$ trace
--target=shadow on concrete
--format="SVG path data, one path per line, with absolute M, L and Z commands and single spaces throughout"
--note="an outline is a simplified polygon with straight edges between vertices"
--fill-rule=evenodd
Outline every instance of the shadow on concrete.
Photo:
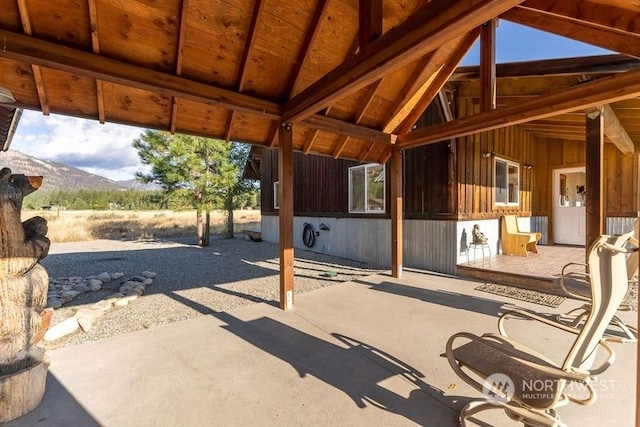
M 2 425 L 8 427 L 21 427 L 48 426 L 52 425 L 70 427 L 91 427 L 100 425 L 85 409 L 65 388 L 52 373 L 48 373 L 46 381 L 45 395 L 40 405 L 29 413 L 15 420 Z
M 173 298 L 197 310 L 203 314 L 210 315 L 226 323 L 223 328 L 263 351 L 289 364 L 296 371 L 300 378 L 310 375 L 343 392 L 352 400 L 357 407 L 363 409 L 368 405 L 400 415 L 420 425 L 455 425 L 459 411 L 472 399 L 461 396 L 445 396 L 443 391 L 425 382 L 422 373 L 389 353 L 354 338 L 337 333 L 329 334 L 342 345 L 324 340 L 267 317 L 263 317 L 249 321 L 243 321 L 226 312 L 217 312 L 174 293 Z M 384 382 L 391 379 L 407 382 L 413 389 L 406 398 L 384 386 Z
M 505 311 L 515 308 L 517 305 L 514 305 L 480 297 L 467 295 L 449 291 L 439 290 L 437 291 L 405 285 L 397 283 L 385 282 L 378 284 L 374 284 L 361 280 L 355 280 L 354 282 L 366 285 L 373 290 L 416 299 L 429 303 L 448 307 L 461 310 L 470 311 L 491 316 L 497 317 Z

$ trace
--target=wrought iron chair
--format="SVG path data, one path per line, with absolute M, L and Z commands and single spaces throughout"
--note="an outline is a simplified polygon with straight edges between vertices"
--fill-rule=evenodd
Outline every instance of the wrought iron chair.
M 588 259 L 591 288 L 591 308 L 581 329 L 571 327 L 523 310 L 511 310 L 500 317 L 498 324 L 500 334 L 487 334 L 480 336 L 464 332 L 453 335 L 448 341 L 446 347 L 446 356 L 455 373 L 466 382 L 485 395 L 485 400 L 470 402 L 462 411 L 460 417 L 461 425 L 466 427 L 466 419 L 479 412 L 490 409 L 502 409 L 512 419 L 534 426 L 564 426 L 555 409 L 571 402 L 586 405 L 595 401 L 596 395 L 592 382 L 595 377 L 606 370 L 614 360 L 613 350 L 602 338 L 605 331 L 626 293 L 627 287 L 624 245 L 630 235 L 612 237 L 603 234 L 590 248 Z M 548 357 L 508 337 L 504 322 L 509 317 L 535 320 L 563 331 L 573 338 L 573 343 L 561 364 L 554 362 Z M 588 394 L 585 398 L 571 397 L 566 387 L 573 382 L 581 383 Z M 543 396 L 528 393 L 526 385 L 539 381 L 549 386 Z M 593 367 L 599 346 L 607 352 L 606 360 L 597 367 Z M 462 339 L 467 342 L 459 344 Z

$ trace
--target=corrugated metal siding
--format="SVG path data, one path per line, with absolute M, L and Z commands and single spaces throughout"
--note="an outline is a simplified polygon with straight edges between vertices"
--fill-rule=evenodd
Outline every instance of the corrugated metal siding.
M 548 245 L 548 232 L 549 234 L 548 225 L 548 216 L 532 216 L 530 219 L 530 230 L 534 232 L 541 232 L 542 236 L 539 242 L 540 245 Z
M 611 235 L 616 234 L 622 234 L 631 231 L 633 228 L 633 224 L 636 218 L 632 217 L 612 217 L 610 218 L 606 218 L 606 233 Z
M 294 247 L 306 249 L 335 256 L 366 262 L 371 265 L 382 268 L 389 268 L 391 259 L 391 234 L 390 221 L 386 219 L 317 218 L 313 217 L 294 217 Z M 404 267 L 423 269 L 448 274 L 456 274 L 457 250 L 456 221 L 438 221 L 404 220 Z M 262 216 L 262 237 L 264 241 L 278 242 L 278 216 Z M 313 248 L 306 248 L 302 241 L 302 233 L 305 221 L 309 223 L 320 233 Z M 327 231 L 320 230 L 319 223 L 323 223 L 331 229 Z
M 390 268 L 391 235 L 390 221 L 386 219 L 323 218 L 315 217 L 294 217 L 294 247 L 344 258 L 365 262 L 372 266 L 382 268 Z M 278 243 L 279 239 L 279 225 L 277 216 L 262 216 L 262 240 Z M 316 238 L 315 244 L 311 249 L 303 245 L 302 236 L 305 223 L 310 223 L 319 234 Z M 320 230 L 320 223 L 325 223 L 329 230 Z
M 404 266 L 448 274 L 456 275 L 456 256 L 457 252 L 456 221 L 404 220 L 403 225 L 403 242 Z

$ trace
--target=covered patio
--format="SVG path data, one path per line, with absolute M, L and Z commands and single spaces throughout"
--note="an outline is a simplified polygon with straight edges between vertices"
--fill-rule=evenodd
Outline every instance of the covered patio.
M 441 354 L 450 335 L 462 330 L 477 333 L 495 332 L 497 316 L 515 304 L 540 312 L 564 312 L 577 304 L 568 299 L 555 309 L 476 291 L 478 282 L 408 271 L 399 279 L 386 274 L 369 276 L 364 280 L 342 283 L 298 296 L 295 311 L 280 311 L 274 302 L 256 304 L 228 312 L 214 312 L 176 294 L 174 298 L 201 311 L 206 316 L 113 338 L 50 351 L 51 364 L 45 399 L 37 409 L 7 426 L 174 425 L 407 425 L 454 426 L 461 407 L 481 394 L 460 381 Z M 599 399 L 591 406 L 570 405 L 559 409 L 561 419 L 569 425 L 596 426 L 600 425 L 633 426 L 635 403 L 635 345 L 615 345 L 616 361 L 598 380 Z M 566 348 L 566 340 L 531 322 L 514 322 L 514 336 L 547 351 Z M 514 425 L 501 411 L 489 411 L 477 425 Z M 633 322 L 633 314 L 624 319 Z

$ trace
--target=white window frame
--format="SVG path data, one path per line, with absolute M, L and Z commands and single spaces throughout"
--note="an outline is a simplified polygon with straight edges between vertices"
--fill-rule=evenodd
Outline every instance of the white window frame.
M 279 189 L 280 185 L 279 181 L 275 181 L 273 184 L 273 202 L 274 210 L 279 210 Z
M 385 166 L 377 163 L 369 163 L 367 164 L 355 166 L 348 169 L 348 209 L 349 213 L 360 214 L 386 214 L 386 171 Z M 382 167 L 382 175 L 384 180 L 383 191 L 383 209 L 379 210 L 377 209 L 369 209 L 368 204 L 368 169 L 372 167 Z M 364 200 L 365 206 L 364 210 L 352 210 L 352 181 L 351 176 L 352 170 L 364 169 L 365 178 L 364 183 L 365 187 L 364 192 L 365 196 Z
M 502 158 L 498 157 L 494 157 L 493 166 L 493 206 L 519 206 L 520 198 L 520 184 L 521 180 L 520 175 L 520 165 L 519 163 Z M 505 180 L 507 187 L 507 202 L 496 201 L 497 189 L 496 190 L 497 172 L 496 170 L 498 162 L 504 163 L 506 166 L 506 173 Z M 517 167 L 517 182 L 516 201 L 509 201 L 508 199 L 509 195 L 508 191 L 509 183 L 509 178 L 508 171 L 510 166 Z

